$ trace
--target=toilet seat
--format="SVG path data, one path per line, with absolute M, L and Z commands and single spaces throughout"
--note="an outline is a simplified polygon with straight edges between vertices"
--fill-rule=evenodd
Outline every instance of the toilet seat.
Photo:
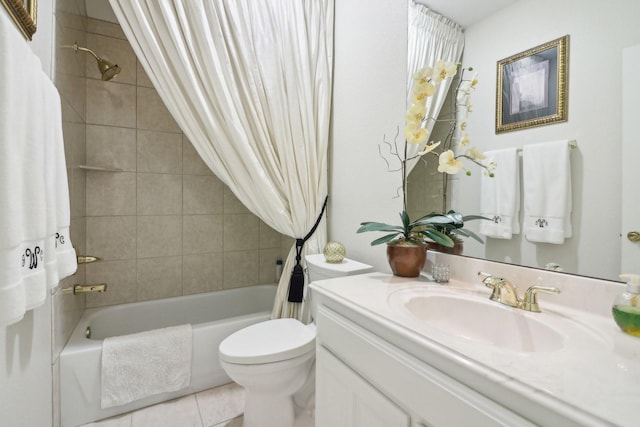
M 291 359 L 305 354 L 315 349 L 315 328 L 309 327 L 294 319 L 275 319 L 254 324 L 232 334 L 222 341 L 219 347 L 220 359 L 225 362 L 239 364 L 258 364 L 271 363 Z

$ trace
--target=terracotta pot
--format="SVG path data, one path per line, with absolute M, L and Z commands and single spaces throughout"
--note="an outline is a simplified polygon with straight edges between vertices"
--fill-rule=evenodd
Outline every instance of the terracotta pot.
M 454 241 L 454 246 L 450 248 L 446 247 L 434 242 L 427 242 L 427 249 L 444 253 L 456 255 L 461 255 L 463 251 L 463 241 Z
M 426 261 L 426 245 L 421 245 L 387 244 L 387 257 L 391 268 L 394 275 L 402 277 L 418 277 Z

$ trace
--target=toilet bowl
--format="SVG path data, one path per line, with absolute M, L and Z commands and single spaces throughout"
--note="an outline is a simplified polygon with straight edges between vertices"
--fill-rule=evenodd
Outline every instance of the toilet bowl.
M 274 319 L 255 324 L 233 333 L 222 341 L 219 347 L 220 364 L 231 379 L 245 388 L 244 427 L 313 427 L 313 417 L 315 376 L 315 324 L 306 325 L 295 319 Z M 333 264 L 326 262 L 322 254 L 305 256 L 310 282 L 318 280 L 364 273 L 372 270 L 371 266 L 345 258 L 342 263 Z

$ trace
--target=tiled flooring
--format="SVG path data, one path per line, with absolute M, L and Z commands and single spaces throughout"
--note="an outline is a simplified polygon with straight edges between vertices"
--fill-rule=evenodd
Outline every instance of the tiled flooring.
M 242 414 L 244 407 L 244 389 L 233 382 L 225 385 L 152 406 L 97 422 L 86 424 L 81 427 L 242 427 Z

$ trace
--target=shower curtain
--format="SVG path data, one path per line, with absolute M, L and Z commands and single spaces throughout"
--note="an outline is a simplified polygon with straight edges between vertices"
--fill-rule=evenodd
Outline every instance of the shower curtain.
M 281 0 L 277 1 L 219 0 L 168 1 L 148 0 L 110 0 L 113 9 L 138 58 L 167 107 L 206 164 L 232 191 L 243 204 L 272 228 L 293 238 L 302 238 L 311 230 L 321 211 L 327 192 L 327 153 L 331 95 L 334 0 Z M 290 272 L 295 264 L 295 246 L 291 247 L 283 269 L 272 317 L 294 317 L 306 323 L 310 318 L 305 304 L 287 303 Z M 319 253 L 326 241 L 326 223 L 323 219 L 301 253 Z
M 449 19 L 432 11 L 423 5 L 412 2 L 409 6 L 408 37 L 407 92 L 408 100 L 406 104 L 410 105 L 410 97 L 413 81 L 412 76 L 414 72 L 426 66 L 434 67 L 439 59 L 456 63 L 461 61 L 464 45 L 464 34 L 463 29 L 460 25 Z M 438 118 L 451 84 L 451 79 L 445 79 L 437 88 L 435 93 L 427 100 L 427 117 Z M 414 157 L 425 145 L 408 144 L 407 158 Z M 433 119 L 422 125 L 430 133 L 435 123 Z M 407 174 L 412 170 L 418 159 L 415 159 L 407 164 Z

